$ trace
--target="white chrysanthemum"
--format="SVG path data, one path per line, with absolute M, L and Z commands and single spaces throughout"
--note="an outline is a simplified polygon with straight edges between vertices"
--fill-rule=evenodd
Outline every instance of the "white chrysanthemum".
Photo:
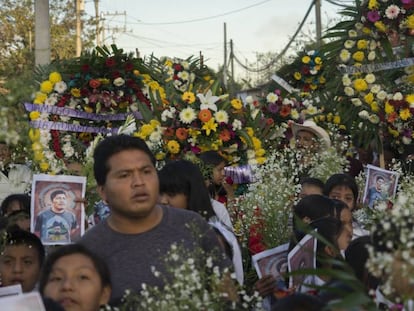
M 376 96 L 379 100 L 385 100 L 387 97 L 387 92 L 383 90 L 382 90 L 378 92 Z
M 342 81 L 343 85 L 345 86 L 349 86 L 353 83 L 352 82 L 350 78 L 349 75 L 345 74 L 344 76 L 343 74 Z
M 347 50 L 346 49 L 342 49 L 340 53 L 340 59 L 343 63 L 347 63 L 350 59 L 351 57 L 351 53 Z
M 46 99 L 44 103 L 45 105 L 52 106 L 56 105 L 56 104 L 58 101 L 58 95 L 54 93 L 54 94 L 49 95 Z
M 348 86 L 344 88 L 344 91 L 347 96 L 354 96 L 355 92 L 353 88 Z
M 193 108 L 189 107 L 187 107 L 182 110 L 179 115 L 180 121 L 185 124 L 189 124 L 195 120 L 196 118 L 196 114 Z
M 60 120 L 64 122 L 68 122 L 71 118 L 67 116 L 60 116 Z
M 272 92 L 270 92 L 266 97 L 267 102 L 270 103 L 275 103 L 278 99 L 278 95 Z
M 182 79 L 182 80 L 187 81 L 189 80 L 190 76 L 188 71 L 182 71 L 178 73 L 177 76 Z
M 125 80 L 121 77 L 117 77 L 119 78 L 114 79 L 113 84 L 118 87 L 119 87 L 125 84 Z
M 356 38 L 358 35 L 357 31 L 352 29 L 353 30 L 349 30 L 348 32 L 348 36 L 351 38 Z
M 401 92 L 396 92 L 393 96 L 393 100 L 399 101 L 397 100 L 403 100 L 404 97 L 403 96 Z
M 371 123 L 374 124 L 378 124 L 380 120 L 378 116 L 375 114 L 370 114 L 368 118 Z
M 58 82 L 54 85 L 54 89 L 57 93 L 61 94 L 67 90 L 67 85 L 64 81 L 60 81 Z
M 366 75 L 365 78 L 366 82 L 370 84 L 374 83 L 376 79 L 375 75 L 371 73 L 370 73 Z
M 377 48 L 378 44 L 376 40 L 370 40 L 369 47 L 370 50 L 375 50 Z
M 376 55 L 375 51 L 370 51 L 367 56 L 367 59 L 370 61 L 372 61 L 376 59 Z
M 344 47 L 347 49 L 350 49 L 354 47 L 356 42 L 353 40 L 348 40 L 350 39 L 346 40 L 344 43 Z
M 242 122 L 240 120 L 237 119 L 233 120 L 232 125 L 232 127 L 233 131 L 241 130 L 242 128 Z
M 413 140 L 409 137 L 403 136 L 402 139 L 403 144 L 408 145 L 410 145 L 412 141 Z
M 223 123 L 227 124 L 229 120 L 229 117 L 227 112 L 223 110 L 220 110 L 214 114 L 214 116 L 216 120 L 217 123 Z
M 49 114 L 46 112 L 42 112 L 39 117 L 38 120 L 43 121 L 48 121 L 49 119 Z
M 313 106 L 314 105 L 309 105 L 306 110 L 308 111 L 306 112 L 310 115 L 313 115 L 317 113 L 318 111 L 317 107 Z
M 298 109 L 292 109 L 290 113 L 290 116 L 293 118 L 291 119 L 298 120 L 300 116 L 298 111 L 296 110 Z
M 286 98 L 285 97 L 282 101 L 282 105 L 287 105 L 294 106 L 294 101 L 290 99 Z
M 160 142 L 162 139 L 162 132 L 158 131 L 154 131 L 150 134 L 149 139 L 149 140 L 155 143 Z
M 255 151 L 251 149 L 249 149 L 246 154 L 248 159 L 254 159 L 256 155 L 255 156 Z
M 356 30 L 362 30 L 364 26 L 362 23 L 358 22 L 354 25 L 354 26 Z
M 254 100 L 252 96 L 250 95 L 245 98 L 245 102 L 250 105 L 252 105 L 254 102 Z
M 161 113 L 161 120 L 164 122 L 166 122 L 168 119 L 173 117 L 173 115 L 169 109 L 165 110 Z
M 70 143 L 66 143 L 62 145 L 62 150 L 64 153 L 65 157 L 69 158 L 73 156 L 75 151 L 73 147 Z
M 359 112 L 358 115 L 360 118 L 364 119 L 368 119 L 369 115 L 368 111 L 364 110 L 363 110 Z

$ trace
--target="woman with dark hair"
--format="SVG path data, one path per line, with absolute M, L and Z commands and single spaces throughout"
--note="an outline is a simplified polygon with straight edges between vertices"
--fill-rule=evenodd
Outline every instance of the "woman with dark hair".
M 23 211 L 29 214 L 30 212 L 31 197 L 27 194 L 22 194 L 24 193 L 20 194 L 12 194 L 7 196 L 2 202 L 0 207 L 1 211 L 1 215 L 6 217 L 13 212 L 18 211 Z
M 109 301 L 111 293 L 111 282 L 108 268 L 103 260 L 80 244 L 68 244 L 70 245 L 61 246 L 52 252 L 47 258 L 43 268 L 39 283 L 39 291 L 42 296 L 52 299 L 62 305 L 65 311 L 70 311 L 74 310 L 81 311 L 98 311 L 102 305 L 106 305 Z
M 339 200 L 345 203 L 353 213 L 357 208 L 357 203 L 359 192 L 358 186 L 354 178 L 347 174 L 341 173 L 331 175 L 325 183 L 324 194 L 330 198 Z M 362 228 L 360 224 L 354 219 L 352 223 L 353 231 L 353 238 L 368 234 L 368 231 Z

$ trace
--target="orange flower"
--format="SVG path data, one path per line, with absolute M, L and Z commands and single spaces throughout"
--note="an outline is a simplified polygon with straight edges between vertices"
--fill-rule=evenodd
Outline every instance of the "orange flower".
M 395 112 L 393 112 L 389 114 L 387 120 L 390 123 L 394 123 L 398 118 L 398 114 Z
M 271 118 L 267 118 L 266 121 L 266 125 L 269 125 L 270 126 L 274 124 L 274 120 Z
M 176 131 L 176 136 L 178 140 L 182 140 L 182 141 L 187 139 L 188 135 L 188 130 L 184 128 L 178 128 Z
M 169 137 L 173 137 L 174 135 L 174 129 L 170 127 L 169 127 L 165 129 L 164 134 L 165 136 Z
M 286 117 L 290 115 L 291 109 L 289 105 L 283 105 L 281 111 L 280 110 L 280 114 L 282 117 Z
M 204 109 L 200 110 L 200 111 L 198 115 L 198 118 L 204 123 L 208 122 L 212 117 L 212 114 L 210 110 L 208 109 Z
M 89 82 L 89 86 L 92 88 L 96 89 L 97 88 L 101 85 L 101 82 L 99 80 L 95 79 L 91 79 Z
M 223 129 L 219 134 L 219 139 L 223 141 L 224 142 L 226 142 L 230 140 L 231 138 L 230 131 L 227 129 Z

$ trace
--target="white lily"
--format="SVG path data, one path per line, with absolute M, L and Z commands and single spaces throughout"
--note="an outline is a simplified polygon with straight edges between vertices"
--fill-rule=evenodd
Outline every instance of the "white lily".
M 198 94 L 197 95 L 201 103 L 200 108 L 200 110 L 207 109 L 209 109 L 216 112 L 217 111 L 217 107 L 215 103 L 220 99 L 220 97 L 212 95 L 212 91 L 210 90 L 208 90 L 208 91 L 205 95 L 200 93 Z

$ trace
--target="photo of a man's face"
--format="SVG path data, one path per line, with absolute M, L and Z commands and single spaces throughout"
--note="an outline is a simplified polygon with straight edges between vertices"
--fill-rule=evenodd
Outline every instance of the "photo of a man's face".
M 67 204 L 67 197 L 65 192 L 60 190 L 56 190 L 58 191 L 54 191 L 51 195 L 52 207 L 52 211 L 54 211 L 56 213 L 62 213 L 65 211 Z

